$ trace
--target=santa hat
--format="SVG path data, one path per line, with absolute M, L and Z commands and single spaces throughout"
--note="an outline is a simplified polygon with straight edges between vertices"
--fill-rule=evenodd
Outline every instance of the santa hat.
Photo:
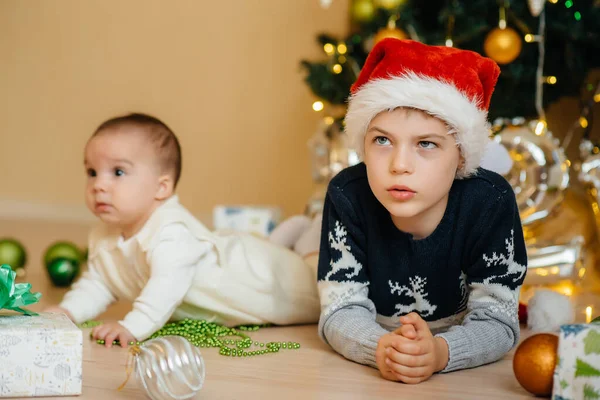
M 345 130 L 360 156 L 364 156 L 364 137 L 371 120 L 380 112 L 401 107 L 420 109 L 437 118 L 449 125 L 464 159 L 464 164 L 457 173 L 457 178 L 464 178 L 474 173 L 480 164 L 491 134 L 487 117 L 491 96 L 500 72 L 498 65 L 493 60 L 484 57 L 475 52 L 442 46 L 430 46 L 414 41 L 389 38 L 377 43 L 371 51 L 357 80 L 352 86 L 348 109 L 345 119 Z

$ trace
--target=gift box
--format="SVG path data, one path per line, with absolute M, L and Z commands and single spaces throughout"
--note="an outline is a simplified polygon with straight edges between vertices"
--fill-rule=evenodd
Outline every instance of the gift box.
M 37 315 L 0 314 L 0 397 L 26 397 L 80 395 L 82 388 L 82 331 L 73 324 L 64 314 L 41 313 Z
M 553 392 L 552 400 L 575 400 L 600 399 L 600 324 L 593 323 L 589 324 L 581 324 L 563 325 L 560 330 L 558 350 L 558 360 L 554 375 Z
M 230 230 L 251 233 L 266 237 L 270 234 L 281 218 L 281 212 L 278 208 L 274 207 L 238 206 L 218 206 L 214 208 L 213 217 L 214 228 L 217 230 Z

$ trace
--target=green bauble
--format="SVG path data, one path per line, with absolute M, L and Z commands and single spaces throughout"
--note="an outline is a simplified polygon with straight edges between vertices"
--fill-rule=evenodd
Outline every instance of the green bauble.
M 52 244 L 46 251 L 44 257 L 44 265 L 48 266 L 53 259 L 62 258 L 76 260 L 79 264 L 83 257 L 81 252 L 76 245 L 70 242 L 66 241 L 60 241 Z
M 17 270 L 22 268 L 26 265 L 27 257 L 25 249 L 17 240 L 11 239 L 2 239 L 0 242 L 0 264 L 7 264 L 11 266 L 13 270 Z
M 78 275 L 80 270 L 80 264 L 78 260 L 59 257 L 60 258 L 56 258 L 46 265 L 49 276 L 54 285 L 60 287 L 69 287 Z

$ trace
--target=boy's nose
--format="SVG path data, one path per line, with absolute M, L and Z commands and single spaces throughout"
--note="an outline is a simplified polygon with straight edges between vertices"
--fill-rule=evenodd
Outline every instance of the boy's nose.
M 390 164 L 390 172 L 394 174 L 409 174 L 414 172 L 414 156 L 408 148 L 404 147 L 400 147 L 395 153 L 392 158 Z

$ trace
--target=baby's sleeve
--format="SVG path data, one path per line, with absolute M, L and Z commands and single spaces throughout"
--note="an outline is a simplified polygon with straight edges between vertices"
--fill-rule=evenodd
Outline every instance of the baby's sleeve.
M 96 262 L 93 259 L 88 262 L 88 270 L 83 274 L 81 278 L 74 283 L 71 289 L 65 295 L 59 306 L 69 311 L 74 320 L 78 324 L 92 319 L 105 311 L 108 306 L 116 300 L 112 293 L 97 270 Z
M 150 266 L 150 277 L 141 293 L 134 302 L 132 310 L 119 323 L 125 327 L 138 340 L 144 340 L 163 326 L 168 321 L 175 310 L 182 302 L 193 282 L 198 267 L 204 258 L 212 249 L 212 244 L 201 241 L 194 236 L 183 223 L 175 223 L 164 227 L 158 235 L 156 243 L 147 254 L 147 260 Z
M 321 304 L 321 312 L 318 329 L 320 337 L 336 351 L 350 360 L 377 368 L 375 357 L 375 353 L 379 339 L 388 332 L 375 321 L 376 313 L 375 305 L 369 298 L 369 279 L 366 269 L 366 238 L 349 201 L 336 187 L 330 187 L 324 204 L 322 230 L 318 270 L 318 286 Z
M 527 269 L 526 247 L 516 200 L 512 189 L 501 194 L 482 217 L 472 233 L 476 238 L 471 255 L 472 262 L 463 269 L 466 275 L 466 282 L 469 288 L 468 310 L 462 324 L 451 328 L 446 332 L 438 335 L 447 341 L 449 348 L 449 361 L 443 372 L 475 367 L 500 359 L 518 343 L 520 330 L 518 318 L 518 304 L 519 294 Z

